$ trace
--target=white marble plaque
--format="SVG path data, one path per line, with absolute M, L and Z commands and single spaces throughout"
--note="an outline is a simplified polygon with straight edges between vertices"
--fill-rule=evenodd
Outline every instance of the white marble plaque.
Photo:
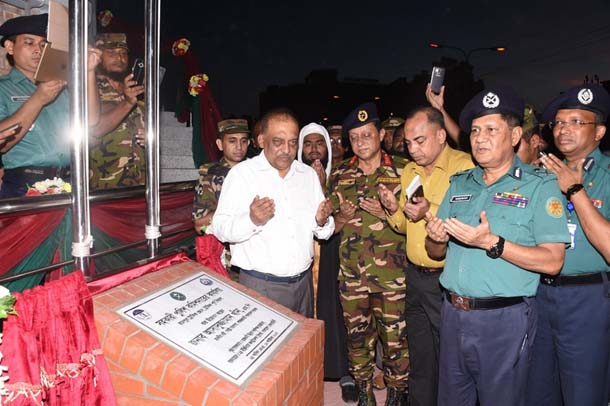
M 226 284 L 220 279 L 205 273 L 201 273 L 176 283 L 117 310 L 119 314 L 178 350 L 184 353 L 237 385 L 243 384 L 272 353 L 297 325 L 296 321 L 286 316 Z

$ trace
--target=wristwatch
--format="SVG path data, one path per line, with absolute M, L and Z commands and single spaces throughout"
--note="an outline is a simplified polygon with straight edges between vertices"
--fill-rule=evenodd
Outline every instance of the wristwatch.
M 565 193 L 568 201 L 571 201 L 571 197 L 576 193 L 583 189 L 585 185 L 581 184 L 574 184 L 570 186 L 569 186 Z
M 487 250 L 486 249 L 486 253 L 489 258 L 496 259 L 501 257 L 503 253 L 505 240 L 502 236 L 497 236 L 499 237 L 498 241 Z

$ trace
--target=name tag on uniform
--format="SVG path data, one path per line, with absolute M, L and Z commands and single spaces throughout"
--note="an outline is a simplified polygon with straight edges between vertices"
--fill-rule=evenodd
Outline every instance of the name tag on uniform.
M 396 184 L 400 184 L 400 178 L 386 177 L 381 177 L 377 179 L 377 183 Z
M 344 180 L 339 180 L 338 185 L 341 186 L 345 186 L 354 185 L 355 183 L 355 179 L 342 179 Z
M 11 96 L 11 100 L 12 102 L 21 103 L 26 102 L 28 99 L 29 101 L 30 96 Z
M 472 198 L 472 195 L 453 195 L 450 200 L 451 203 L 470 202 Z

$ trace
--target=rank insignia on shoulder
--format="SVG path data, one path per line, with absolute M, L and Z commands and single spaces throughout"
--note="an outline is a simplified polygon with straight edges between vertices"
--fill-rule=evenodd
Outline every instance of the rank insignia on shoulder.
M 524 208 L 527 206 L 529 199 L 528 197 L 525 197 L 517 193 L 505 192 L 498 192 L 493 195 L 492 203 L 497 204 L 506 205 L 520 208 Z
M 338 183 L 339 186 L 347 186 L 354 185 L 355 183 L 355 179 L 341 179 L 343 180 L 339 180 Z
M 551 197 L 547 200 L 546 205 L 546 210 L 548 215 L 554 218 L 560 218 L 563 214 L 563 205 L 560 200 L 556 197 Z
M 468 202 L 472 199 L 472 195 L 454 195 L 452 196 L 451 197 L 450 202 L 453 203 Z
M 593 199 L 591 200 L 594 207 L 600 209 L 603 207 L 603 200 L 601 199 Z

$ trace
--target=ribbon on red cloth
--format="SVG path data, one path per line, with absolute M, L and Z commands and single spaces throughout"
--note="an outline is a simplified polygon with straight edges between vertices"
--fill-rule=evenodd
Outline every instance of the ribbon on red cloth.
M 94 321 L 92 296 L 88 289 L 81 272 L 74 272 L 62 278 L 20 293 L 15 293 L 16 299 L 15 309 L 19 316 L 10 315 L 4 322 L 4 334 L 0 349 L 4 356 L 2 364 L 7 366 L 10 379 L 6 384 L 8 395 L 0 397 L 0 405 L 5 401 L 12 406 L 37 405 L 58 406 L 110 406 L 117 405 L 107 366 L 103 355 Z
M 159 260 L 143 265 L 118 274 L 109 276 L 95 281 L 89 282 L 88 286 L 92 295 L 96 295 L 104 291 L 108 290 L 132 280 L 149 273 L 154 272 L 169 266 L 180 263 L 192 261 L 185 253 L 180 252 L 172 256 L 159 259 Z
M 222 264 L 221 257 L 224 247 L 224 246 L 214 235 L 206 234 L 201 236 L 197 236 L 195 240 L 196 246 L 196 257 L 198 262 L 216 273 L 225 277 L 229 278 L 228 272 Z

